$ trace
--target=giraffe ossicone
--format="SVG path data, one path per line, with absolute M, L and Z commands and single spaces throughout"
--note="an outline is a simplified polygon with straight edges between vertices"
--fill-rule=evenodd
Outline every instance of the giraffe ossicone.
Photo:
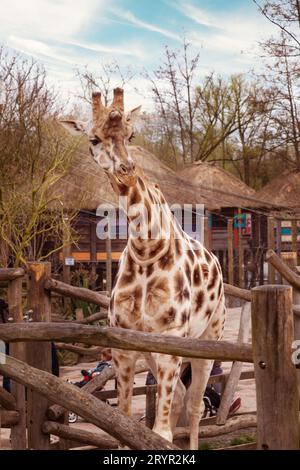
M 93 93 L 92 100 L 93 119 L 89 124 L 74 120 L 63 121 L 63 125 L 74 133 L 86 133 L 89 138 L 89 150 L 91 155 L 107 174 L 114 190 L 118 195 L 126 196 L 129 209 L 140 204 L 146 209 L 147 217 L 140 217 L 138 223 L 141 232 L 149 236 L 133 236 L 129 233 L 127 245 L 120 259 L 118 272 L 110 300 L 109 319 L 111 326 L 180 337 L 219 340 L 222 336 L 225 320 L 225 305 L 224 290 L 221 269 L 217 258 L 198 241 L 193 239 L 184 232 L 169 208 L 159 187 L 148 180 L 131 156 L 129 142 L 133 134 L 133 127 L 140 108 L 135 109 L 125 115 L 123 89 L 116 88 L 111 106 L 106 107 L 102 104 L 100 93 Z M 153 353 L 144 355 L 157 380 L 157 411 L 153 430 L 170 441 L 182 408 L 185 392 L 185 388 L 180 379 L 181 357 Z M 190 431 L 190 449 L 198 449 L 198 432 L 202 409 L 202 400 L 212 366 L 212 361 L 204 359 L 190 359 L 192 371 L 192 379 L 186 400 Z M 124 413 L 130 415 L 135 366 L 136 361 L 141 353 L 133 351 L 113 350 L 112 354 L 117 373 L 119 408 Z M 169 230 L 167 234 L 162 222 L 161 211 L 168 222 Z M 128 213 L 129 223 L 134 221 L 137 216 L 133 211 Z M 166 236 L 155 237 L 151 238 L 151 233 L 160 233 Z

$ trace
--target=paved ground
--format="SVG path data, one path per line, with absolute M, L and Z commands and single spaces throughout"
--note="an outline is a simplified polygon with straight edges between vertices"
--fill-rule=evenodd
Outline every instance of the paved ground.
M 241 396 L 242 404 L 240 411 L 247 412 L 256 410 L 255 387 L 254 379 L 249 380 L 244 380 L 239 382 L 237 393 Z M 239 308 L 228 309 L 227 321 L 225 328 L 224 339 L 232 341 L 236 341 L 238 332 L 241 309 Z M 61 367 L 61 377 L 66 380 L 75 381 L 81 379 L 80 370 L 83 369 L 88 369 L 93 367 L 95 363 L 84 363 L 72 366 Z M 134 418 L 139 419 L 144 415 L 145 409 L 145 396 L 141 397 L 134 397 L 133 402 Z M 6 429 L 1 429 L 0 439 L 0 449 L 10 449 L 9 438 L 10 431 Z M 91 430 L 95 426 L 84 422 L 79 418 L 77 422 L 71 426 L 79 427 Z M 137 387 L 145 384 L 146 373 L 136 375 L 135 384 Z M 223 363 L 223 367 L 224 371 L 229 371 L 232 363 Z M 114 380 L 107 383 L 105 388 L 108 389 L 114 388 Z M 250 365 L 244 365 L 243 370 L 249 370 L 254 366 Z M 111 405 L 116 401 L 110 400 Z

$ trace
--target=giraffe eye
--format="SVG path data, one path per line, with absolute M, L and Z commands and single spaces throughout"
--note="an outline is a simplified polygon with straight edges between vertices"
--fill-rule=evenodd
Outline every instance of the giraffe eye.
M 94 137 L 96 138 L 90 139 L 90 143 L 94 146 L 98 145 L 101 141 L 98 137 Z

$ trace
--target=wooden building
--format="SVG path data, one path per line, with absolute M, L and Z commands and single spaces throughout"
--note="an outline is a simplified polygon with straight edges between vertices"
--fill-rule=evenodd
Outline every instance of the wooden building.
M 274 240 L 273 242 L 274 248 L 278 253 L 285 252 L 297 251 L 299 257 L 300 243 L 300 170 L 295 169 L 293 170 L 286 170 L 268 183 L 256 194 L 257 198 L 269 204 L 270 217 L 272 217 L 274 227 L 271 236 Z M 263 227 L 265 237 L 267 237 L 267 227 Z M 266 206 L 260 206 L 264 208 Z

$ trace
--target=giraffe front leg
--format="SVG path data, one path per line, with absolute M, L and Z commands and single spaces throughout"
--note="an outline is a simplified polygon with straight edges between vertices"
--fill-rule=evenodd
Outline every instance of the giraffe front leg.
M 172 414 L 171 412 L 174 395 L 178 380 L 182 361 L 181 357 L 165 355 L 163 354 L 152 354 L 156 364 L 157 376 L 157 381 L 158 385 L 157 390 L 158 393 L 156 419 L 154 424 L 153 431 L 171 442 L 173 441 L 172 426 Z
M 213 364 L 213 360 L 201 359 L 191 359 L 192 381 L 188 392 L 187 409 L 190 431 L 190 450 L 198 450 L 198 444 L 199 424 L 203 409 L 203 398 Z
M 112 356 L 113 362 L 116 370 L 117 384 L 118 402 L 118 406 L 121 412 L 131 417 L 132 395 L 133 387 L 135 371 L 135 366 L 137 358 L 137 354 L 135 352 L 119 350 L 112 350 Z

